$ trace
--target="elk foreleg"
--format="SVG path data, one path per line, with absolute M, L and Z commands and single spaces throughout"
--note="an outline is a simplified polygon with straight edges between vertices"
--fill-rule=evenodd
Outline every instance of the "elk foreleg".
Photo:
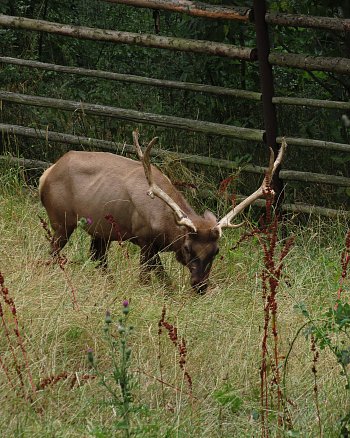
M 96 237 L 92 237 L 90 247 L 91 259 L 99 262 L 99 266 L 103 269 L 107 269 L 107 252 L 110 245 L 110 242 L 105 240 L 104 238 Z
M 141 247 L 140 260 L 140 282 L 149 282 L 152 270 L 156 274 L 158 278 L 167 283 L 170 283 L 170 280 L 163 266 L 159 255 L 157 250 L 155 249 L 153 245 L 146 245 Z
M 68 241 L 75 228 L 75 226 L 70 226 L 64 225 L 66 226 L 59 226 L 54 228 L 54 233 L 53 237 L 51 241 L 51 256 L 56 257 L 64 247 Z

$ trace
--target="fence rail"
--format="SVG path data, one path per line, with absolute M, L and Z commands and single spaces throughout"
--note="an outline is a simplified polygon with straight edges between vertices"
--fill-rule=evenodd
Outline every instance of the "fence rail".
M 331 101 L 274 95 L 272 66 L 291 67 L 308 71 L 317 70 L 350 75 L 350 60 L 346 58 L 332 58 L 290 53 L 270 52 L 267 25 L 290 26 L 299 26 L 345 32 L 350 31 L 350 20 L 266 12 L 264 0 L 254 0 L 254 8 L 240 8 L 228 6 L 215 6 L 195 1 L 153 0 L 104 0 L 106 2 L 189 14 L 193 16 L 220 19 L 237 20 L 247 24 L 254 23 L 257 35 L 257 47 L 242 47 L 208 41 L 176 38 L 78 26 L 0 14 L 0 27 L 50 33 L 75 38 L 163 49 L 205 54 L 259 63 L 262 92 L 232 89 L 201 84 L 165 80 L 98 70 L 93 70 L 1 56 L 0 63 L 96 78 L 120 81 L 150 86 L 164 87 L 250 100 L 263 104 L 264 130 L 247 128 L 144 112 L 91 103 L 78 102 L 47 97 L 0 91 L 0 100 L 17 104 L 43 107 L 92 115 L 116 118 L 124 121 L 149 124 L 266 143 L 276 150 L 283 139 L 277 136 L 276 113 L 276 105 L 299 105 L 317 108 L 325 108 L 346 111 L 350 110 L 350 102 Z M 8 124 L 0 124 L 0 129 L 4 135 L 16 135 L 83 146 L 92 146 L 108 150 L 117 151 L 122 147 L 124 151 L 133 152 L 131 145 L 122 145 L 112 142 Z M 340 187 L 350 187 L 350 178 L 282 169 L 279 176 L 286 181 L 299 181 L 322 184 L 329 184 Z M 350 153 L 350 145 L 334 142 L 302 138 L 286 137 L 289 146 L 318 148 Z M 176 154 L 185 161 L 200 164 L 235 169 L 235 164 L 227 160 L 184 154 Z M 335 215 L 330 209 L 289 204 L 282 207 L 286 210 L 309 212 L 313 211 L 328 215 Z M 260 174 L 265 171 L 263 167 L 249 165 L 244 167 L 244 171 Z M 157 154 L 165 153 L 158 150 Z
M 91 148 L 94 147 L 115 153 L 124 153 L 135 154 L 135 148 L 131 145 L 88 137 L 79 136 L 46 130 L 31 128 L 15 125 L 0 123 L 0 131 L 4 134 L 21 136 L 43 140 L 47 142 L 58 142 Z M 232 161 L 210 157 L 206 157 L 197 155 L 182 153 L 159 149 L 152 149 L 152 154 L 159 156 L 167 156 L 171 154 L 185 162 L 207 166 L 230 169 L 228 170 L 240 170 L 243 172 L 264 175 L 266 171 L 265 167 L 258 166 L 247 164 L 241 167 Z M 345 177 L 306 172 L 291 170 L 280 170 L 282 180 L 291 181 L 299 181 L 333 185 L 340 187 L 350 187 L 350 178 Z M 288 144 L 288 138 L 286 140 Z
M 205 84 L 174 81 L 146 77 L 99 70 L 93 70 L 84 68 L 67 66 L 24 59 L 2 56 L 0 56 L 0 63 L 16 65 L 23 67 L 40 69 L 48 71 L 52 71 L 101 79 L 118 81 L 143 85 L 177 89 L 188 91 L 199 92 L 213 95 L 240 98 L 255 101 L 261 101 L 262 93 L 260 92 L 239 89 L 235 89 L 209 85 Z M 317 99 L 279 96 L 273 96 L 272 99 L 273 104 L 303 106 L 343 110 L 350 110 L 350 101 L 334 101 Z
M 181 0 L 181 3 L 177 0 L 103 0 L 110 3 L 122 4 L 150 9 L 163 10 L 182 13 L 194 16 L 215 19 L 219 19 L 243 21 L 247 22 L 253 19 L 252 9 L 245 7 L 230 6 L 220 5 L 222 6 L 206 4 L 196 1 Z
M 233 6 L 216 6 L 199 2 L 195 2 L 183 0 L 180 2 L 176 0 L 103 0 L 110 3 L 127 5 L 131 6 L 176 12 L 180 12 L 189 15 L 214 19 L 220 19 L 240 21 L 248 23 L 254 21 L 254 14 L 253 9 L 249 8 Z M 275 12 L 266 12 L 265 17 L 266 23 L 274 25 L 296 27 L 315 28 L 341 32 L 350 32 L 350 19 L 311 16 L 307 15 L 299 15 Z
M 210 122 L 156 114 L 102 105 L 52 98 L 42 97 L 10 92 L 0 91 L 0 100 L 19 104 L 45 107 L 78 113 L 100 116 L 112 117 L 130 122 L 144 123 L 162 127 L 170 127 L 194 132 L 198 132 L 246 140 L 257 141 L 263 142 L 264 138 L 264 131 L 262 130 L 238 127 L 230 125 L 226 125 Z M 350 152 L 350 145 L 313 139 L 286 137 L 288 144 L 297 146 L 310 147 L 346 152 Z M 276 137 L 276 143 L 281 144 L 283 137 Z
M 271 52 L 268 58 L 271 64 L 284 67 L 290 67 L 310 71 L 314 70 L 321 71 L 326 71 L 341 74 L 350 74 L 350 59 L 346 58 L 334 57 L 335 58 L 295 54 L 293 53 L 283 53 Z
M 189 91 L 199 92 L 221 96 L 234 97 L 257 101 L 261 101 L 261 93 L 252 91 L 238 89 L 234 89 L 202 84 L 157 79 L 127 74 L 122 74 L 113 72 L 66 66 L 23 59 L 0 56 L 0 63 L 12 64 L 24 67 L 33 68 L 70 74 L 109 80 L 134 83 L 143 85 L 177 89 Z M 335 108 L 344 109 L 350 109 L 350 102 L 334 102 Z
M 135 45 L 146 47 L 178 51 L 200 53 L 224 57 L 249 61 L 256 61 L 258 58 L 256 48 L 241 47 L 228 44 L 219 43 L 203 40 L 192 40 L 159 36 L 150 34 L 142 34 L 127 32 L 122 32 L 106 29 L 91 28 L 83 26 L 76 26 L 42 20 L 11 16 L 0 14 L 0 26 L 9 28 L 44 32 L 81 39 L 94 40 Z M 286 67 L 291 67 L 306 70 L 319 70 L 345 74 L 350 74 L 350 60 L 346 58 L 330 58 L 318 56 L 319 57 L 298 54 L 273 52 L 269 54 L 268 60 L 271 64 Z
M 217 43 L 208 41 L 166 37 L 149 34 L 143 34 L 127 32 L 70 25 L 42 20 L 11 16 L 0 14 L 0 26 L 16 29 L 45 32 L 58 35 L 82 39 L 126 44 L 167 50 L 200 53 L 231 58 L 232 59 L 241 59 L 253 61 L 257 59 L 257 53 L 255 48 L 249 48 L 234 46 L 229 44 Z
M 272 12 L 266 12 L 265 19 L 268 24 L 283 26 L 296 27 L 310 28 L 323 29 L 331 31 L 344 32 L 350 32 L 350 19 L 323 17 L 312 16 L 304 15 L 300 15 Z
M 282 211 L 293 213 L 302 213 L 310 215 L 315 214 L 338 219 L 342 217 L 346 219 L 350 219 L 350 212 L 342 210 L 309 205 L 301 203 L 291 204 L 284 203 L 282 206 Z M 4 156 L 0 155 L 0 163 L 5 163 L 15 164 L 15 165 L 28 170 L 43 170 L 49 167 L 51 163 L 40 160 L 27 159 L 9 156 Z M 256 200 L 253 204 L 262 207 L 266 206 L 264 200 Z M 237 196 L 237 201 L 243 200 L 247 197 L 241 196 Z
M 255 141 L 263 141 L 263 130 L 245 128 L 195 120 L 171 116 L 167 116 L 108 106 L 75 101 L 28 95 L 10 92 L 0 91 L 0 100 L 26 105 L 46 107 L 78 113 L 100 116 L 112 117 L 129 122 L 138 123 L 144 123 L 164 127 L 170 127 L 184 130 L 209 134 L 213 134 L 236 138 Z

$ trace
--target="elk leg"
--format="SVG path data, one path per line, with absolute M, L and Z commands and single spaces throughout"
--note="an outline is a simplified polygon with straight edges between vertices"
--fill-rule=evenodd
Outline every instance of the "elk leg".
M 92 237 L 90 247 L 91 259 L 99 262 L 99 266 L 100 266 L 104 269 L 108 268 L 107 267 L 107 251 L 110 245 L 110 243 L 104 239 L 102 238 L 96 237 Z
M 68 241 L 75 228 L 75 226 L 66 226 L 62 227 L 60 226 L 55 230 L 51 244 L 51 256 L 56 257 L 64 247 Z
M 141 248 L 140 261 L 141 268 L 140 277 L 141 282 L 146 282 L 150 280 L 150 275 L 153 270 L 157 276 L 162 280 L 170 283 L 169 278 L 161 262 L 161 260 L 157 250 L 151 245 L 147 245 Z

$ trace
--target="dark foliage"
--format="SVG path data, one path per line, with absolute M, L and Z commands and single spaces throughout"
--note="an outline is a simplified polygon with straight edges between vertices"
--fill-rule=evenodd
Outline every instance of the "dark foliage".
M 256 91 L 260 89 L 258 67 L 255 63 L 188 53 L 175 53 L 171 51 L 76 39 L 35 32 L 1 29 L 0 54 L 52 63 L 165 79 L 200 83 Z M 5 90 L 72 100 L 103 104 L 149 112 L 197 119 L 251 128 L 263 129 L 261 104 L 241 99 L 210 96 L 200 93 L 147 86 L 32 69 L 3 64 L 0 68 Z M 1 13 L 69 24 L 134 32 L 139 32 L 194 39 L 210 40 L 252 47 L 256 46 L 254 26 L 232 22 L 205 19 L 161 11 L 155 19 L 151 10 L 89 0 L 59 2 L 58 0 L 26 0 L 16 1 L 4 0 L 0 6 Z M 4 103 L 0 118 L 3 122 L 123 142 L 130 142 L 133 125 L 114 119 Z M 214 136 L 146 126 L 141 127 L 146 137 L 159 135 L 164 148 L 237 161 L 241 155 L 252 157 L 253 164 L 264 165 L 267 151 L 259 144 Z M 278 106 L 279 135 L 310 138 L 343 143 L 349 143 L 349 131 L 342 123 L 342 112 L 338 110 L 312 109 L 306 107 Z M 276 95 L 348 101 L 350 92 L 349 77 L 323 72 L 314 72 L 274 67 Z M 348 57 L 350 52 L 350 37 L 341 33 L 275 26 L 269 28 L 272 50 L 313 55 Z M 287 159 L 283 166 L 288 169 L 330 174 L 349 177 L 349 154 L 305 147 L 294 146 L 289 148 Z M 333 2 L 299 1 L 268 1 L 269 10 L 289 13 L 348 18 L 350 14 L 349 1 L 340 1 L 335 7 Z M 289 201 L 314 202 L 328 207 L 335 197 L 346 205 L 349 199 L 348 189 L 325 186 L 318 189 L 299 183 L 290 183 Z M 54 161 L 68 146 L 20 139 L 17 154 Z M 241 184 L 239 191 L 246 193 L 256 185 L 253 177 L 240 178 Z M 207 3 L 218 4 L 234 2 L 212 0 Z M 251 2 L 239 0 L 238 4 L 251 6 Z M 217 177 L 215 169 L 211 178 Z M 297 188 L 298 195 L 292 193 Z

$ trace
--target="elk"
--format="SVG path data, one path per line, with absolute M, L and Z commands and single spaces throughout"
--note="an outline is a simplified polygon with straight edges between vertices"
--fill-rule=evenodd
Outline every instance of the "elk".
M 208 278 L 213 261 L 218 252 L 218 242 L 224 228 L 234 228 L 243 225 L 230 223 L 233 219 L 255 200 L 263 196 L 276 169 L 281 163 L 285 147 L 284 143 L 275 161 L 273 151 L 270 154 L 270 164 L 263 182 L 259 189 L 233 208 L 228 214 L 218 221 L 212 212 L 206 210 L 203 216 L 198 215 L 165 175 L 156 167 L 150 164 L 150 152 L 158 137 L 151 140 L 143 153 L 139 143 L 139 131 L 133 131 L 133 140 L 139 161 L 105 152 L 69 151 L 43 173 L 39 183 L 40 198 L 46 210 L 54 232 L 51 253 L 56 256 L 67 242 L 81 218 L 90 218 L 85 228 L 91 236 L 90 256 L 105 268 L 107 264 L 107 251 L 112 241 L 128 240 L 140 247 L 140 281 L 148 281 L 153 270 L 161 279 L 167 277 L 159 256 L 160 251 L 173 251 L 178 261 L 189 269 L 191 276 L 191 286 L 199 293 L 204 293 L 208 284 Z M 107 220 L 111 216 L 117 227 Z

